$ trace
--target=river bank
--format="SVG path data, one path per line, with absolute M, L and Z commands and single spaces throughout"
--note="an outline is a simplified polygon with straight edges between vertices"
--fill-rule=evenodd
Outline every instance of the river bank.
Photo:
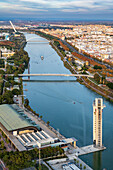
M 105 89 L 106 88 L 101 88 L 103 87 L 99 86 L 91 81 L 89 80 L 91 79 L 85 78 L 77 78 L 78 82 L 83 84 L 84 85 L 88 88 L 104 97 L 111 102 L 113 102 L 113 95 L 110 91 Z M 65 57 L 57 47 L 56 45 L 55 47 L 54 40 L 56 37 L 54 37 L 50 35 L 44 34 L 46 33 L 41 34 L 41 32 L 37 32 L 39 33 L 35 33 L 43 37 L 44 38 L 48 39 L 46 40 L 51 40 L 50 44 L 52 47 L 58 54 L 61 58 L 62 62 L 63 60 L 64 66 L 68 69 L 69 69 L 72 74 L 77 74 L 76 70 L 75 70 L 71 64 L 65 59 L 64 59 Z

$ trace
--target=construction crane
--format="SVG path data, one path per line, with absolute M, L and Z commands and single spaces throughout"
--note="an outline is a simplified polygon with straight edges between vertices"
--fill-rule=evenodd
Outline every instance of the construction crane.
M 17 32 L 12 22 L 10 21 L 9 21 L 11 25 L 12 26 L 14 31 L 15 31 L 15 34 Z

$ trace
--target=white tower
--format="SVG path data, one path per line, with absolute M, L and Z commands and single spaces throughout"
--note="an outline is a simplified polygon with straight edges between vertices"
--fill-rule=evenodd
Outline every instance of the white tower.
M 105 106 L 104 104 L 103 106 L 103 99 L 101 98 L 97 98 L 94 100 L 93 107 L 93 142 L 94 146 L 98 147 L 102 147 L 102 111 Z

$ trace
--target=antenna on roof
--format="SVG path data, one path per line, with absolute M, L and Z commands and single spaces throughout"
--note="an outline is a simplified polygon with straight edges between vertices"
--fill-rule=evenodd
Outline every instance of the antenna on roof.
M 10 21 L 9 21 L 15 32 L 16 33 L 17 32 L 12 22 Z

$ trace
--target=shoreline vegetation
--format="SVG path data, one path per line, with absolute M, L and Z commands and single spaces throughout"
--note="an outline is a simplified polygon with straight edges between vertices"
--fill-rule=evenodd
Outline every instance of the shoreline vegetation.
M 29 61 L 30 59 L 27 52 L 24 49 L 24 48 L 26 44 L 26 40 L 24 34 L 21 33 L 20 32 L 18 37 L 15 37 L 15 35 L 12 35 L 11 38 L 13 45 L 12 50 L 13 48 L 14 53 L 13 55 L 7 58 L 7 62 L 6 67 L 1 69 L 0 72 L 0 77 L 1 81 L 0 84 L 1 88 L 0 93 L 0 104 L 12 104 L 14 103 L 13 98 L 16 95 L 23 95 L 23 90 L 22 79 L 20 78 L 19 80 L 18 75 L 18 74 L 23 73 L 28 66 Z M 5 76 L 5 74 L 14 74 L 14 76 Z
M 69 69 L 72 74 L 76 74 L 77 73 L 75 69 L 76 67 L 75 65 L 75 68 L 73 68 L 74 64 L 72 61 L 72 65 L 68 62 L 70 60 L 68 58 L 68 61 L 65 59 L 66 56 L 65 51 L 71 51 L 61 40 L 56 37 L 53 36 L 42 32 L 40 31 L 35 31 L 35 35 L 36 34 L 42 37 L 48 39 L 46 40 L 50 40 L 50 44 L 52 47 L 58 54 L 61 58 L 62 62 L 63 60 L 64 66 L 68 69 Z M 77 78 L 77 81 L 81 84 L 85 85 L 88 88 L 100 95 L 106 98 L 106 100 L 111 101 L 109 102 L 113 102 L 113 93 L 112 89 L 111 90 L 107 88 L 104 88 L 105 82 L 105 78 L 102 78 L 105 76 L 99 76 L 99 81 L 103 82 L 102 83 L 102 87 L 98 85 L 100 84 L 98 83 L 100 82 L 96 83 L 88 78 L 84 77 L 85 78 Z M 91 60 L 92 64 L 94 65 L 95 71 L 101 72 L 99 71 L 102 69 L 106 69 L 105 65 L 99 64 L 95 61 L 94 63 L 90 58 L 89 61 Z M 79 54 L 75 52 L 72 52 L 72 53 L 76 58 L 76 56 L 83 61 L 88 59 L 81 55 L 83 54 Z M 83 74 L 86 74 L 86 70 L 84 68 Z M 109 87 L 111 85 L 111 87 L 113 86 L 110 83 L 107 83 Z M 79 58 L 78 56 L 79 56 L 81 57 Z M 96 73 L 97 75 L 97 72 Z

